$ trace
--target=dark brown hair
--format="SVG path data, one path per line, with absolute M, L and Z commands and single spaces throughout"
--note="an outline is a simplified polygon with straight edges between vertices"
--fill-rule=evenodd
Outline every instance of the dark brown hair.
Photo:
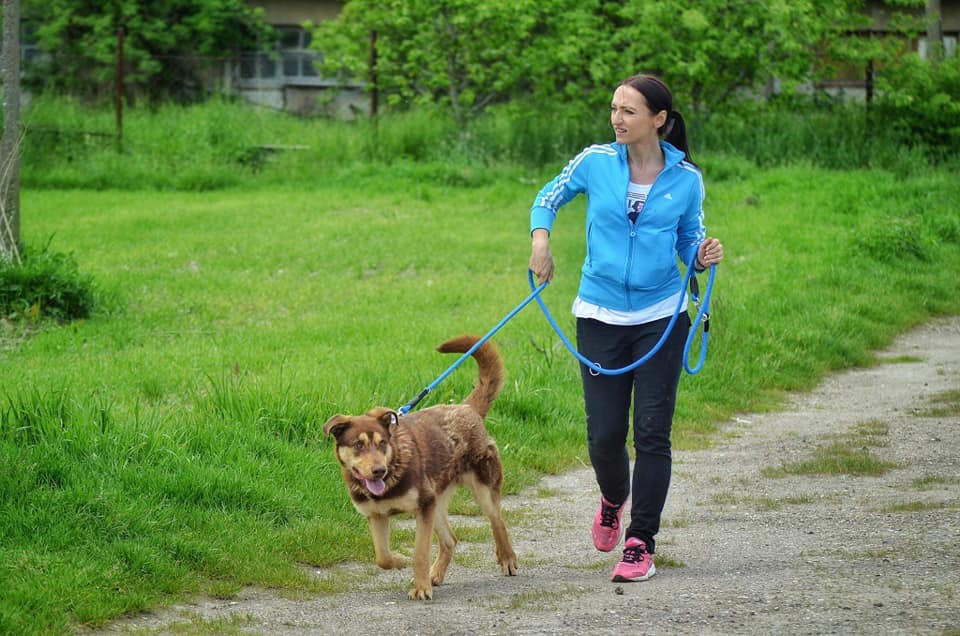
M 628 86 L 635 89 L 643 95 L 653 115 L 662 111 L 667 111 L 667 117 L 664 124 L 658 131 L 663 138 L 685 154 L 685 159 L 692 164 L 696 165 L 693 161 L 689 150 L 685 124 L 681 114 L 673 109 L 673 96 L 666 84 L 656 76 L 647 74 L 631 76 L 621 82 L 621 86 Z

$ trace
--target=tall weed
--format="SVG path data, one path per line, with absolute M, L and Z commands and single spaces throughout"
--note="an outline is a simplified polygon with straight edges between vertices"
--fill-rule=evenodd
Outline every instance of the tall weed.
M 457 125 L 450 113 L 434 108 L 387 112 L 375 120 L 338 121 L 322 118 L 303 118 L 223 98 L 192 106 L 168 104 L 153 109 L 127 108 L 121 142 L 111 110 L 86 107 L 68 99 L 40 97 L 27 109 L 22 178 L 25 188 L 153 189 L 200 191 L 271 184 L 301 186 L 313 183 L 355 179 L 358 174 L 380 175 L 427 164 L 441 182 L 454 185 L 505 171 L 554 171 L 586 145 L 612 140 L 606 112 L 589 112 L 577 104 L 542 105 L 518 102 L 494 106 L 464 128 Z M 869 117 L 863 104 L 807 99 L 748 104 L 687 122 L 695 159 L 711 156 L 724 158 L 711 163 L 723 178 L 731 173 L 730 158 L 748 162 L 761 167 L 803 164 L 840 169 L 864 167 L 889 169 L 904 174 L 920 174 L 931 162 L 922 138 L 904 140 Z M 938 162 L 949 158 L 933 154 Z
M 835 102 L 818 103 L 813 100 L 804 100 L 785 105 L 757 103 L 740 105 L 735 111 L 714 114 L 706 121 L 694 122 L 692 143 L 710 151 L 747 159 L 762 167 L 771 167 L 804 164 L 843 170 L 858 168 L 909 169 L 912 164 L 918 173 L 930 163 L 921 150 L 909 152 L 888 132 L 870 122 L 865 106 L 861 103 Z

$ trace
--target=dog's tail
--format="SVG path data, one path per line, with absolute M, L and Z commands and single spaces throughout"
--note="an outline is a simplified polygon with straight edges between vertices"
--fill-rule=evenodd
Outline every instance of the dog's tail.
M 478 365 L 478 382 L 465 401 L 483 417 L 487 414 L 493 401 L 502 387 L 504 371 L 502 360 L 496 347 L 488 340 L 472 353 Z M 481 337 L 474 335 L 461 335 L 445 342 L 437 347 L 437 351 L 444 353 L 465 353 L 479 341 Z

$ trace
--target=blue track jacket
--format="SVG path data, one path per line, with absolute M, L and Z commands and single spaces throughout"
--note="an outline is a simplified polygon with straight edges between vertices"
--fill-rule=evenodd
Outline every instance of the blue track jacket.
M 588 199 L 586 217 L 586 254 L 578 293 L 583 300 L 617 311 L 637 311 L 662 301 L 681 290 L 682 280 L 676 257 L 688 264 L 706 236 L 702 206 L 705 194 L 700 170 L 684 160 L 684 153 L 665 141 L 659 141 L 665 157 L 665 166 L 654 182 L 636 223 L 630 223 L 626 208 L 629 174 L 626 145 L 615 143 L 589 146 L 571 160 L 561 173 L 542 188 L 531 209 L 531 232 L 539 227 L 550 231 L 560 208 L 581 193 L 586 193 Z

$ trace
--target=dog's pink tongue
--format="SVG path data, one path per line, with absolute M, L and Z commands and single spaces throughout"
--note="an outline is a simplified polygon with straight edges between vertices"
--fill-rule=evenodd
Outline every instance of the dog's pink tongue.
M 379 496 L 384 492 L 385 488 L 385 482 L 379 478 L 375 480 L 365 480 L 365 485 L 370 492 L 375 495 Z

